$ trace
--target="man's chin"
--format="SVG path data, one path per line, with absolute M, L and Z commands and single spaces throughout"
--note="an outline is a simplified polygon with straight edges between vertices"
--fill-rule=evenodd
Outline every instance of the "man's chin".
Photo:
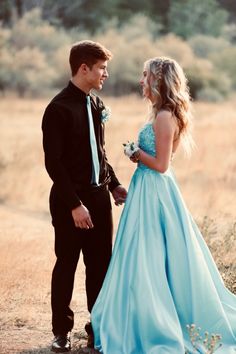
M 103 88 L 103 84 L 99 84 L 95 86 L 94 85 L 94 89 L 99 91 L 100 90 Z

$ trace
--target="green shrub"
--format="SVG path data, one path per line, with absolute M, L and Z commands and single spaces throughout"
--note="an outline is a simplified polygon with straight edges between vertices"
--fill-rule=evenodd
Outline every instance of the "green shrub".
M 199 100 L 209 102 L 218 102 L 222 101 L 224 97 L 223 96 L 220 92 L 215 89 L 210 87 L 206 87 L 198 91 L 196 96 L 197 100 Z
M 37 47 L 38 48 L 47 55 L 51 54 L 53 55 L 55 50 L 56 50 L 66 43 L 70 43 L 71 39 L 64 30 L 57 29 L 41 18 L 41 11 L 38 7 L 28 12 L 26 12 L 24 16 L 15 22 L 11 30 L 11 35 L 9 39 L 10 45 L 16 49 L 20 50 L 26 47 L 33 48 Z
M 219 52 L 220 53 L 215 53 L 210 56 L 210 58 L 214 64 L 217 69 L 217 72 L 222 71 L 226 73 L 231 80 L 233 89 L 236 89 L 236 46 L 232 46 L 224 50 Z
M 22 97 L 28 92 L 34 95 L 38 95 L 43 94 L 43 91 L 47 89 L 51 86 L 56 74 L 54 70 L 48 65 L 46 57 L 38 48 L 30 48 L 26 47 L 12 54 L 12 59 L 11 66 L 9 72 L 9 76 L 11 77 L 11 81 L 10 88 L 14 90 Z
M 186 67 L 191 64 L 194 60 L 194 54 L 189 44 L 181 38 L 173 34 L 169 34 L 165 36 L 164 36 L 157 40 L 155 44 L 157 55 L 156 53 L 157 56 L 161 55 L 168 56 L 174 59 L 179 62 L 179 64 L 185 67 Z
M 203 96 L 202 91 L 203 93 L 206 89 L 208 93 L 208 97 L 213 96 L 216 101 L 216 94 L 212 92 L 217 92 L 219 93 L 218 97 L 227 96 L 230 91 L 231 87 L 231 82 L 228 76 L 223 71 L 218 71 L 216 76 L 216 70 L 213 64 L 209 60 L 203 59 L 196 59 L 192 64 L 185 68 L 186 73 L 189 81 L 190 91 L 193 98 L 197 99 Z M 199 97 L 199 92 L 201 93 Z
M 170 9 L 168 13 L 170 31 L 171 31 L 184 38 L 192 37 L 196 33 L 200 33 L 208 35 L 216 36 L 220 36 L 223 26 L 227 23 L 228 17 L 228 13 L 220 7 L 216 0 L 207 0 L 203 1 L 195 0 L 187 0 L 189 1 L 181 0 L 176 1 L 170 1 Z
M 52 85 L 53 87 L 60 88 L 64 87 L 67 83 L 71 76 L 69 64 L 69 58 L 68 60 L 71 45 L 64 45 L 56 50 L 50 60 L 50 64 L 52 68 L 53 68 L 55 72 L 55 76 L 53 80 Z
M 88 33 L 76 28 L 66 32 L 64 29 L 58 29 L 42 19 L 40 10 L 36 8 L 30 12 L 26 12 L 24 16 L 15 22 L 10 29 L 1 28 L 0 35 L 0 90 L 4 92 L 8 89 L 15 90 L 21 97 L 27 92 L 38 96 L 51 88 L 59 89 L 66 85 L 71 75 L 68 60 L 70 48 L 73 43 L 82 39 L 91 39 L 102 43 L 111 50 L 114 56 L 108 67 L 110 76 L 104 87 L 105 94 L 118 95 L 140 91 L 139 81 L 143 68 L 143 63 L 149 58 L 159 56 L 169 56 L 177 60 L 184 69 L 188 78 L 192 96 L 196 98 L 203 97 L 203 94 L 211 100 L 215 100 L 227 95 L 231 88 L 231 80 L 236 89 L 236 47 L 229 46 L 227 39 L 202 36 L 195 36 L 188 42 L 173 34 L 163 36 L 159 35 L 160 25 L 151 21 L 148 17 L 141 15 L 134 16 L 123 27 L 118 27 L 118 22 L 113 19 L 106 24 L 106 28 L 92 37 Z
M 149 30 L 151 25 L 150 21 L 144 16 L 135 16 L 131 22 L 118 31 L 114 27 L 109 29 L 103 33 L 98 35 L 95 39 L 102 43 L 110 49 L 114 56 L 112 60 L 109 64 L 109 68 L 110 76 L 104 87 L 104 91 L 111 94 L 126 94 L 132 92 L 139 92 L 139 80 L 143 68 L 143 64 L 147 59 L 158 55 L 155 43 Z
M 197 35 L 193 37 L 188 41 L 188 42 L 191 47 L 192 48 L 194 53 L 197 57 L 204 58 L 208 58 L 212 54 L 217 53 L 217 54 L 226 49 L 230 47 L 230 42 L 227 40 L 221 37 L 214 37 L 203 35 Z

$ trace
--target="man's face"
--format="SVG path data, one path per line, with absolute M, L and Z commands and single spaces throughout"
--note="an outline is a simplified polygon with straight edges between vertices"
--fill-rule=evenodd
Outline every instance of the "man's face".
M 107 63 L 107 61 L 100 60 L 95 64 L 93 65 L 91 69 L 88 68 L 86 76 L 86 79 L 89 89 L 92 89 L 101 90 L 103 86 L 104 81 L 108 78 Z

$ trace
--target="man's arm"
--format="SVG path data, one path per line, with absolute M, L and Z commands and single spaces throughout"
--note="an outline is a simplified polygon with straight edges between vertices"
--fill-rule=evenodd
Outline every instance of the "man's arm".
M 107 164 L 109 171 L 109 175 L 111 179 L 111 180 L 108 185 L 108 187 L 113 196 L 115 203 L 117 206 L 123 204 L 125 201 L 127 196 L 127 192 L 125 188 L 121 185 L 116 176 L 113 169 L 110 164 L 107 163 Z M 107 159 L 105 160 L 107 161 Z
M 64 134 L 66 127 L 66 118 L 60 111 L 55 104 L 50 104 L 46 109 L 44 114 L 42 123 L 43 139 L 43 145 L 45 156 L 45 163 L 46 169 L 50 177 L 53 181 L 57 191 L 60 196 L 69 208 L 71 210 L 81 205 L 81 201 L 77 195 L 74 187 L 66 170 L 61 161 L 61 160 L 65 138 Z
M 121 184 L 117 178 L 111 165 L 107 162 L 107 157 L 106 160 L 108 168 L 109 174 L 111 180 L 108 185 L 110 192 L 112 192 L 117 186 L 121 185 Z
M 110 181 L 108 184 L 109 191 L 112 193 L 116 205 L 120 205 L 124 203 L 127 195 L 127 191 L 126 190 L 121 184 L 117 178 L 114 171 L 112 167 L 108 162 L 108 161 L 105 150 L 104 149 L 105 158 L 105 162 L 108 169 L 108 173 L 110 180 Z M 101 110 L 105 108 L 105 106 L 103 102 L 100 98 L 101 97 L 96 96 L 96 103 L 98 110 Z
M 116 205 L 122 205 L 125 201 L 127 196 L 127 192 L 125 188 L 121 185 L 116 176 L 114 172 L 112 167 L 108 164 L 109 168 L 109 172 L 111 179 L 111 181 L 108 186 L 110 191 L 112 194 Z

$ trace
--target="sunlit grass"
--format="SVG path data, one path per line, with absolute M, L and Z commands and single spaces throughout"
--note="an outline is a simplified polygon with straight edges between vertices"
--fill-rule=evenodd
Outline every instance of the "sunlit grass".
M 0 310 L 1 314 L 0 325 L 0 350 L 1 354 L 16 353 L 48 353 L 51 336 L 50 281 L 54 258 L 53 244 L 54 238 L 48 211 L 48 196 L 51 183 L 45 171 L 41 142 L 41 118 L 48 100 L 44 99 L 37 100 L 6 98 L 0 101 L 0 238 Z M 197 146 L 190 160 L 186 159 L 181 149 L 173 162 L 175 173 L 185 200 L 193 216 L 197 221 L 216 261 L 227 287 L 236 293 L 235 268 L 235 253 L 236 231 L 235 220 L 236 200 L 235 196 L 236 180 L 236 116 L 233 97 L 232 100 L 219 104 L 196 103 L 194 107 L 195 113 L 195 121 L 194 136 Z M 107 154 L 121 182 L 127 187 L 135 167 L 123 153 L 123 142 L 136 139 L 140 128 L 147 118 L 147 108 L 142 99 L 134 96 L 119 98 L 104 98 L 105 103 L 112 109 L 112 117 L 106 124 L 106 144 Z M 86 300 L 85 296 L 83 266 L 81 261 L 79 265 L 72 306 L 75 311 L 75 332 L 82 329 L 87 319 Z M 113 206 L 115 230 L 122 208 Z M 79 339 L 74 337 L 75 348 L 79 348 Z

